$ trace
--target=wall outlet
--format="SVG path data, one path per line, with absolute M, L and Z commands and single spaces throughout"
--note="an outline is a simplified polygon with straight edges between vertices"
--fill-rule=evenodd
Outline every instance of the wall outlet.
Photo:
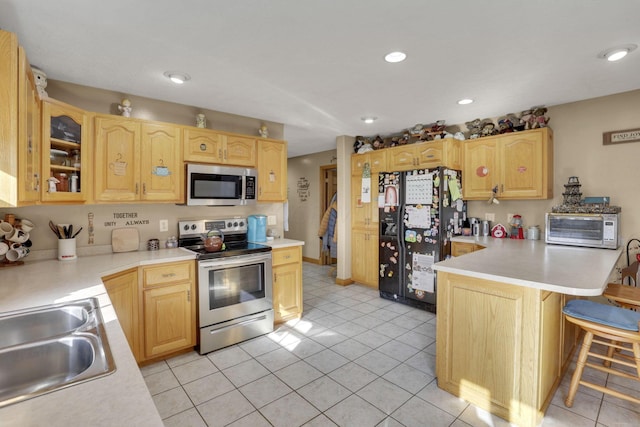
M 507 216 L 507 223 L 510 224 L 512 223 L 512 221 L 514 214 L 510 213 L 508 213 Z
M 495 221 L 495 213 L 485 213 L 485 220 L 487 220 L 493 222 Z
M 277 219 L 275 215 L 269 215 L 267 218 L 267 225 L 277 225 Z
M 167 232 L 168 230 L 168 220 L 164 219 L 163 219 L 159 221 L 159 231 L 162 232 Z

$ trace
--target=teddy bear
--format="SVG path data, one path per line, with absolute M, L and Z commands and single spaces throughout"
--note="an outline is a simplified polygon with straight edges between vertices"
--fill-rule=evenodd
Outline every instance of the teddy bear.
M 520 118 L 521 122 L 524 123 L 524 129 L 531 129 L 530 124 L 531 126 L 532 114 L 532 109 L 528 109 L 530 110 L 526 110 L 522 111 Z
M 469 132 L 469 139 L 476 139 L 480 137 L 481 136 L 482 126 L 482 120 L 478 118 L 472 121 L 468 122 L 465 123 Z
M 398 142 L 398 145 L 405 145 L 409 142 L 410 136 L 408 132 L 405 132 L 400 138 Z
M 520 131 L 525 130 L 526 124 L 522 119 L 515 114 L 513 113 L 509 113 L 506 117 L 510 120 L 513 126 L 513 131 Z
M 375 137 L 373 141 L 373 149 L 376 150 L 380 149 L 384 147 L 384 142 L 382 138 L 379 135 Z
M 502 117 L 498 120 L 498 130 L 499 134 L 509 133 L 514 131 L 513 126 L 514 128 L 514 125 L 510 118 L 506 116 Z
M 495 128 L 495 125 L 491 119 L 486 119 L 482 121 L 482 125 L 481 136 L 483 137 L 490 136 L 498 134 L 498 132 Z
M 356 136 L 355 139 L 354 146 L 353 144 L 354 152 L 354 153 L 358 153 L 360 148 L 362 148 L 363 147 L 365 142 L 363 137 L 361 136 Z
M 534 107 L 533 110 L 532 115 L 529 122 L 530 124 L 530 129 L 541 128 L 546 127 L 549 120 L 549 118 L 545 116 L 546 112 L 547 112 L 547 108 L 543 107 Z

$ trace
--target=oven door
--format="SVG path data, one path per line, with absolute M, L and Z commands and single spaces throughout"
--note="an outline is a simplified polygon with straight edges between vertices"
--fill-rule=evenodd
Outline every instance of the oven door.
M 233 319 L 267 310 L 272 309 L 272 261 L 271 252 L 250 255 L 245 255 L 198 261 L 199 327 L 204 327 Z

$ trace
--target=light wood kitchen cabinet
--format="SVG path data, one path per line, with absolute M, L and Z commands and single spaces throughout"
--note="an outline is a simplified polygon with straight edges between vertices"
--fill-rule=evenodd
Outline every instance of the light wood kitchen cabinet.
M 439 166 L 445 166 L 452 169 L 460 170 L 462 167 L 462 146 L 461 141 L 450 138 L 440 140 L 406 145 L 386 149 L 387 153 L 387 171 L 401 171 L 410 170 L 418 168 L 433 168 Z
M 123 117 L 106 115 L 95 115 L 95 201 L 106 202 L 152 201 L 183 202 L 183 171 L 180 128 L 174 125 L 152 122 L 141 122 L 137 120 Z
M 241 166 L 256 167 L 256 142 L 255 138 L 239 136 L 240 135 L 225 134 L 210 130 L 205 129 L 184 127 L 184 161 L 217 164 L 223 164 Z
M 260 139 L 258 142 L 258 193 L 257 200 L 260 202 L 284 202 L 287 197 L 287 143 L 284 141 L 268 140 Z
M 71 202 L 87 202 L 90 197 L 91 174 L 89 173 L 91 160 L 91 143 L 88 138 L 90 123 L 88 113 L 82 109 L 48 98 L 43 101 L 42 139 L 43 138 L 41 201 L 46 202 L 56 202 L 60 203 Z M 51 191 L 51 186 L 47 182 L 51 177 L 61 182 L 56 184 L 56 191 Z M 71 191 L 71 181 L 77 178 L 76 191 Z
M 140 311 L 138 293 L 139 289 L 138 282 L 138 268 L 131 269 L 101 278 L 106 289 L 114 309 L 132 352 L 137 362 L 141 362 L 140 351 L 140 322 L 139 315 Z
M 491 196 L 493 187 L 497 187 L 497 197 L 504 199 L 547 199 L 553 197 L 553 135 L 550 128 L 541 128 L 522 132 L 518 132 L 477 139 L 468 141 L 464 144 L 463 189 L 464 198 L 470 200 L 486 200 Z
M 195 265 L 194 261 L 183 261 L 146 267 L 141 267 L 142 281 L 144 336 L 144 359 L 150 359 L 191 347 L 196 345 Z
M 562 377 L 563 371 L 561 353 L 565 339 L 562 332 L 562 295 L 542 290 L 438 271 L 438 309 L 437 342 L 436 369 L 439 387 L 511 422 L 524 427 L 533 427 L 539 424 Z
M 127 340 L 137 362 L 143 362 L 176 352 L 196 345 L 196 330 L 195 263 L 191 261 L 180 261 L 130 269 L 104 277 L 102 279 Z
M 466 242 L 457 242 L 453 241 L 455 242 L 451 242 L 451 255 L 455 257 L 464 255 L 479 250 L 484 249 L 484 246 L 479 245 L 474 243 Z
M 0 66 L 0 91 L 3 95 L 3 108 L 0 108 L 0 169 L 4 175 L 0 183 L 0 206 L 22 206 L 34 204 L 40 200 L 41 170 L 41 106 L 32 71 L 23 48 L 19 46 L 16 34 L 0 30 L 0 55 L 2 59 Z
M 351 245 L 352 249 L 351 260 L 351 280 L 374 288 L 378 288 L 378 273 L 379 269 L 378 252 L 379 219 L 377 197 L 378 199 L 378 173 L 387 170 L 387 159 L 385 150 L 378 150 L 373 152 L 352 155 L 351 162 Z M 362 202 L 362 176 L 367 162 L 369 165 L 371 177 L 370 202 Z
M 301 246 L 293 246 L 295 247 L 279 248 L 273 249 L 272 254 L 273 294 L 274 318 L 276 323 L 284 322 L 292 319 L 301 317 L 303 310 L 302 264 L 302 253 Z

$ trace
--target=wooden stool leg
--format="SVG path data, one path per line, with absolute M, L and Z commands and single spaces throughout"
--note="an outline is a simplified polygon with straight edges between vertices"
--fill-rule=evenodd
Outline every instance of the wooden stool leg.
M 616 350 L 613 346 L 610 346 L 607 351 L 607 357 L 612 358 Z M 606 367 L 611 367 L 612 362 L 608 360 L 604 360 L 602 364 Z M 616 345 L 620 343 L 617 342 L 612 340 L 611 343 L 612 345 Z
M 574 400 L 585 365 L 592 342 L 593 338 L 593 332 L 586 331 L 581 350 L 578 359 L 575 372 L 574 373 L 571 382 L 568 395 L 565 401 L 565 406 L 572 407 Z
M 636 365 L 636 370 L 639 378 L 640 376 L 640 343 L 632 343 L 633 352 L 634 354 L 634 358 Z

